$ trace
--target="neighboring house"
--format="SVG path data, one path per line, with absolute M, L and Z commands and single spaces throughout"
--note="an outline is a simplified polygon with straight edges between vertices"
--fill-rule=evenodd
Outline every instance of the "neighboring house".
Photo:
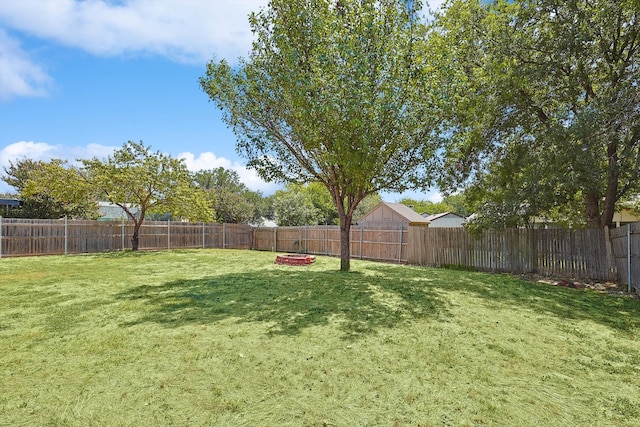
M 452 212 L 444 212 L 446 213 L 432 214 L 433 215 L 426 214 L 422 214 L 423 217 L 429 221 L 429 228 L 458 228 L 463 227 L 466 220 L 464 217 Z
M 99 202 L 99 216 L 98 220 L 106 221 L 111 220 L 130 220 L 125 212 L 120 206 L 107 202 Z M 138 214 L 139 210 L 138 208 L 133 209 L 134 214 Z
M 262 217 L 260 219 L 249 224 L 253 227 L 266 227 L 271 228 L 278 227 L 277 223 L 275 221 Z
M 628 224 L 636 222 L 640 222 L 640 217 L 635 216 L 628 210 L 624 209 L 620 212 L 615 212 L 613 218 L 613 223 L 615 227 L 619 227 Z
M 0 198 L 0 216 L 5 215 L 9 215 L 10 210 L 17 209 L 18 209 L 22 206 L 23 202 L 19 200 L 15 199 L 4 198 Z
M 376 225 L 387 224 L 398 225 L 421 224 L 428 225 L 429 221 L 416 212 L 410 207 L 402 204 L 382 202 L 356 221 L 357 225 L 365 224 Z

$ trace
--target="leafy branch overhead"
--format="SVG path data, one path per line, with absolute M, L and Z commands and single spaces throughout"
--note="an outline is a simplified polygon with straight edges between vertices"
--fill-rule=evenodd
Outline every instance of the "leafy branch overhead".
M 448 81 L 457 104 L 446 116 L 445 128 L 450 136 L 444 155 L 448 173 L 441 185 L 455 190 L 462 184 L 469 186 L 469 193 L 481 215 L 484 210 L 489 221 L 501 214 L 506 220 L 501 225 L 521 225 L 534 215 L 553 217 L 589 227 L 610 226 L 615 211 L 625 199 L 640 192 L 640 3 L 636 0 L 607 0 L 585 1 L 538 0 L 528 2 L 499 0 L 490 2 L 453 0 L 446 3 L 446 9 L 438 15 L 429 39 L 435 50 L 448 50 L 447 61 L 442 65 L 457 77 Z

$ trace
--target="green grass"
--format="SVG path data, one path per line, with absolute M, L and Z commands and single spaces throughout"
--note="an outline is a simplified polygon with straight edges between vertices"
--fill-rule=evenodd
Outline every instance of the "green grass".
M 64 257 L 0 259 L 0 425 L 15 426 L 455 426 L 640 426 L 640 300 L 521 281 L 508 276 L 352 261 L 353 273 L 339 273 L 339 260 L 321 257 L 310 267 L 275 266 L 273 253 L 225 250 L 198 250 L 148 253 L 125 253 Z

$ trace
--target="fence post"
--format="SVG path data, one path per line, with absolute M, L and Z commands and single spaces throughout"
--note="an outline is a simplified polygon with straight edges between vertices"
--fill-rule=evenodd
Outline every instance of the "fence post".
M 222 238 L 222 248 L 225 249 L 226 247 L 226 223 L 223 223 Z
M 360 224 L 360 250 L 359 248 L 360 254 L 359 253 L 361 261 L 363 258 L 362 249 L 363 251 L 363 224 Z
M 121 241 L 122 251 L 125 251 L 125 224 L 124 217 L 122 217 L 121 224 Z
M 628 291 L 630 294 L 632 290 L 632 286 L 631 279 L 632 281 L 631 264 L 631 250 L 632 252 L 631 243 L 631 224 L 627 224 L 627 261 L 628 283 Z
M 68 218 L 65 214 L 64 221 L 64 255 L 67 255 L 68 253 Z
M 403 235 L 403 225 L 401 222 L 400 234 L 399 243 L 400 241 L 399 250 L 399 257 L 398 262 L 401 263 L 402 263 L 402 253 Z
M 325 235 L 324 248 L 325 256 L 329 255 L 328 254 L 328 236 L 329 228 L 328 224 L 325 224 Z
M 205 245 L 205 224 L 203 220 L 202 225 L 202 244 L 203 250 L 206 246 Z
M 276 252 L 277 252 L 277 227 L 274 227 L 274 240 L 273 251 Z
M 2 229 L 2 216 L 0 216 L 0 260 L 2 257 L 2 236 L 3 238 Z

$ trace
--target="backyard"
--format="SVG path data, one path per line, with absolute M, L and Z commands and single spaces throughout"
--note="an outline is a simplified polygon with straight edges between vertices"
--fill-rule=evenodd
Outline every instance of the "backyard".
M 404 266 L 352 260 L 352 273 L 340 273 L 338 258 L 318 257 L 315 264 L 303 267 L 275 265 L 273 252 L 209 249 L 154 252 L 125 252 L 72 256 L 31 257 L 0 259 L 0 425 L 93 426 L 171 425 L 182 426 L 495 426 L 640 425 L 640 300 L 525 281 L 511 276 Z

